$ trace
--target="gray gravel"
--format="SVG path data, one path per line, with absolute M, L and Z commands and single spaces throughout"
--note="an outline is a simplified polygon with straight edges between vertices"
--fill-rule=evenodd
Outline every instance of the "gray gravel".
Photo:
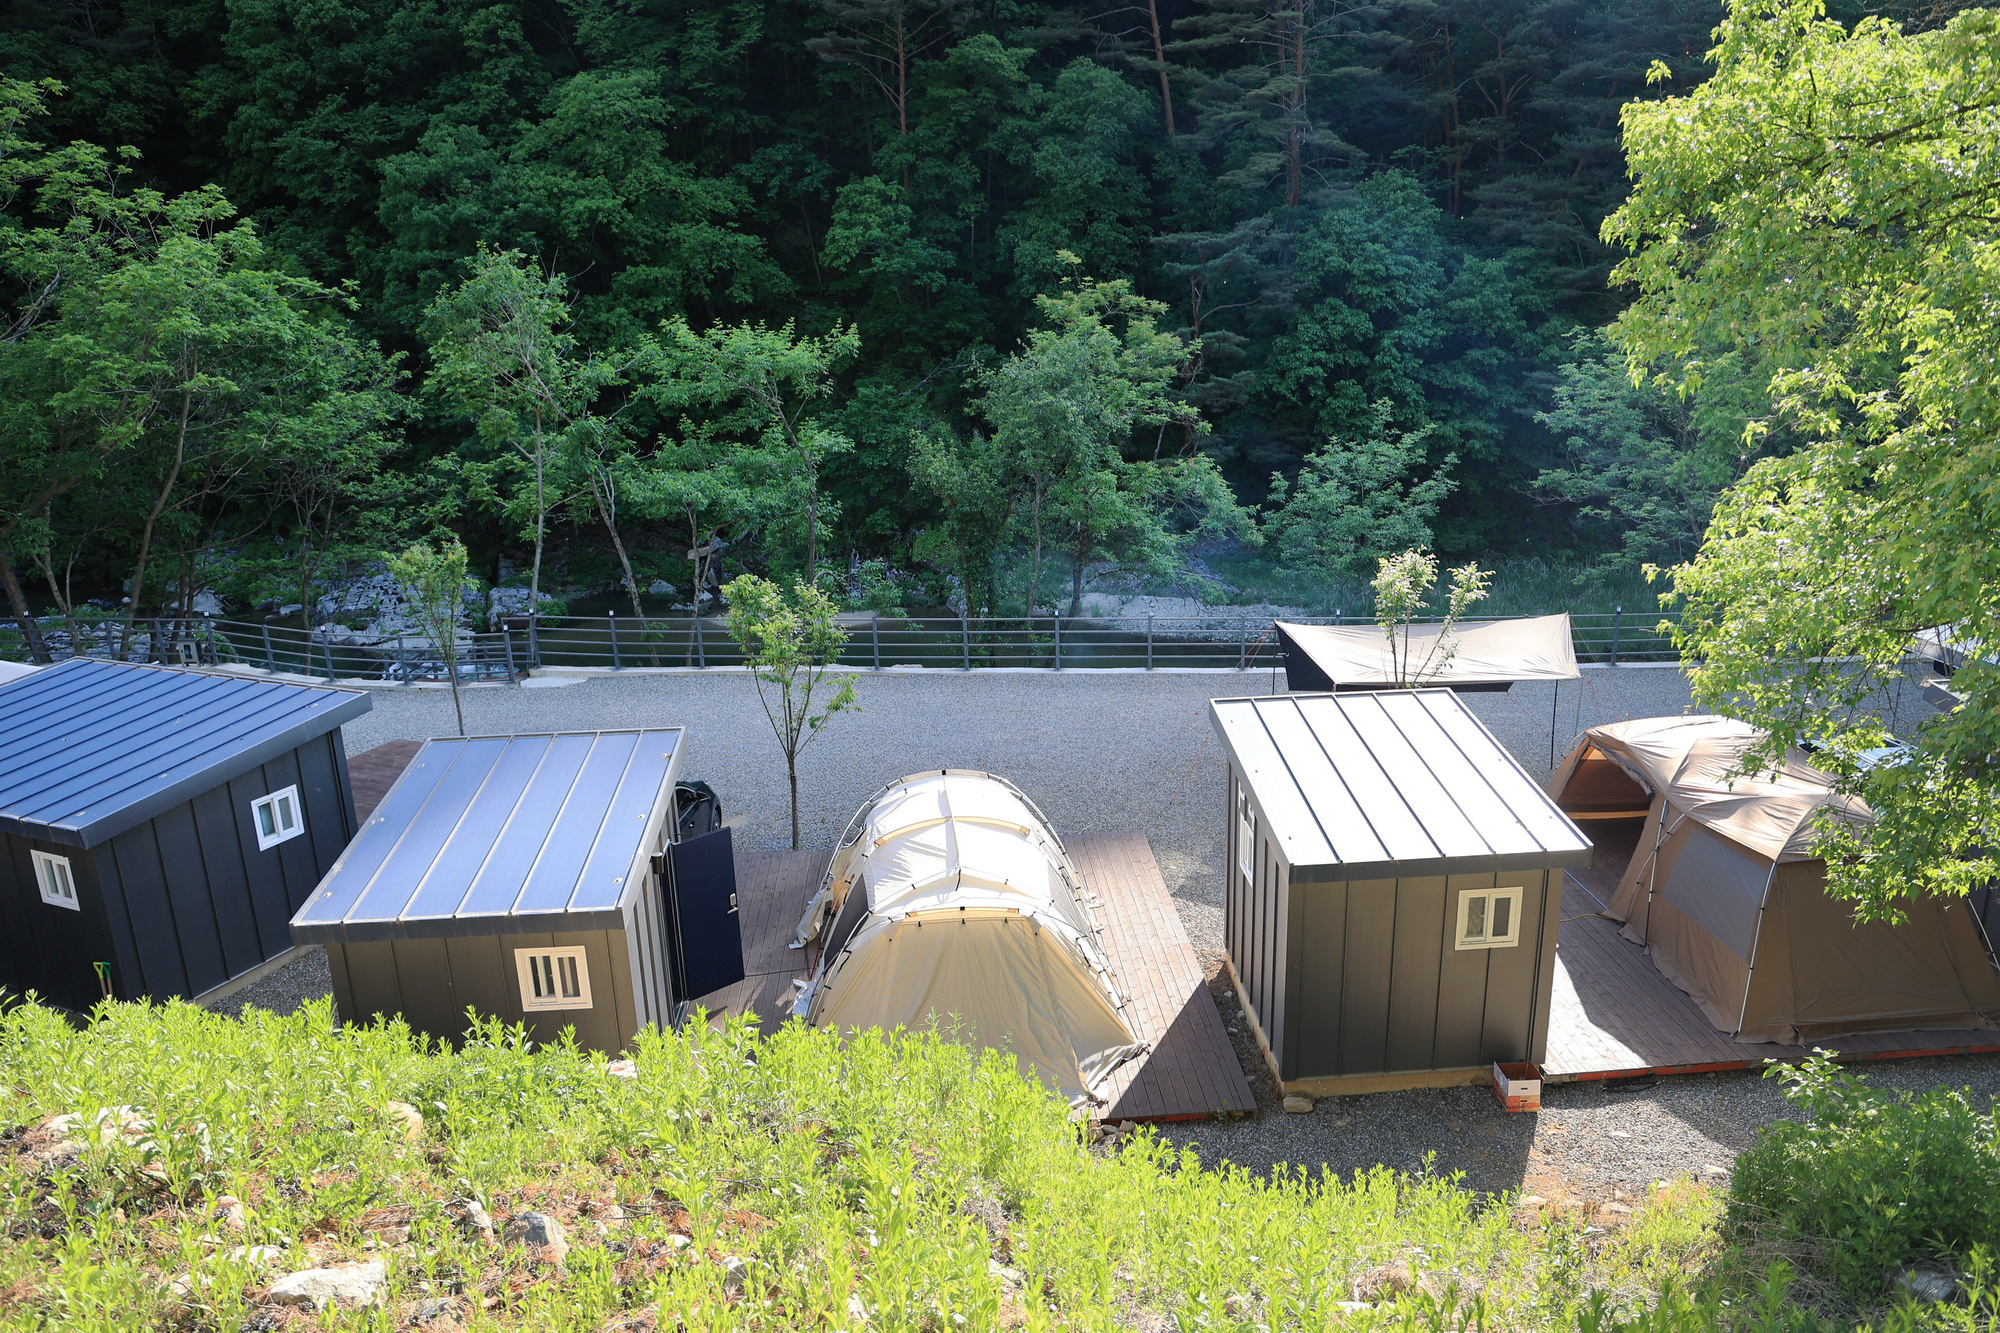
M 1270 673 L 1039 674 L 883 672 L 859 678 L 860 714 L 836 718 L 801 761 L 802 839 L 805 846 L 829 846 L 859 804 L 881 783 L 907 773 L 944 766 L 991 770 L 1019 782 L 1063 834 L 1134 829 L 1147 835 L 1193 943 L 1213 967 L 1221 947 L 1221 885 L 1225 843 L 1223 763 L 1204 711 L 1210 697 L 1270 691 Z M 1347 1173 L 1379 1164 L 1416 1171 L 1433 1152 L 1437 1171 L 1463 1171 L 1468 1185 L 1485 1191 L 1524 1188 L 1554 1199 L 1637 1197 L 1651 1180 L 1725 1171 L 1759 1126 L 1790 1111 L 1774 1083 L 1748 1074 L 1664 1078 L 1649 1087 L 1614 1091 L 1600 1084 L 1551 1086 L 1539 1115 L 1503 1113 L 1484 1089 L 1448 1089 L 1329 1099 L 1305 1116 L 1268 1111 L 1251 1120 L 1164 1126 L 1172 1139 L 1261 1172 L 1283 1162 Z M 787 840 L 784 770 L 749 678 L 735 673 L 603 676 L 564 686 L 470 688 L 463 692 L 469 731 L 495 733 L 675 724 L 689 727 L 684 775 L 711 782 L 740 838 L 755 846 L 782 847 Z M 1552 700 L 1558 755 L 1582 728 L 1617 719 L 1679 713 L 1690 706 L 1686 679 L 1672 668 L 1587 669 L 1581 682 L 1464 697 L 1534 777 L 1550 769 Z M 450 696 L 441 688 L 376 691 L 374 710 L 345 728 L 351 754 L 389 740 L 455 734 Z M 1942 1081 L 1971 1084 L 1983 1099 L 2000 1093 L 2000 1056 L 1870 1064 L 1871 1080 L 1916 1090 Z M 324 957 L 316 951 L 230 1001 L 288 1010 L 328 987 Z M 1889 701 L 1906 728 L 1929 712 L 1909 690 Z
M 1137 830 L 1146 834 L 1197 950 L 1220 950 L 1222 869 L 1225 849 L 1224 763 L 1204 710 L 1210 697 L 1269 692 L 1272 673 L 891 673 L 863 674 L 857 686 L 862 712 L 835 718 L 801 758 L 802 844 L 828 847 L 874 788 L 894 778 L 933 767 L 974 768 L 1000 773 L 1021 785 L 1061 833 Z M 712 783 L 741 840 L 772 848 L 788 843 L 784 769 L 750 680 L 731 674 L 620 675 L 557 688 L 478 687 L 463 691 L 468 730 L 479 733 L 593 729 L 640 725 L 686 725 L 689 729 L 683 775 Z M 1676 669 L 1586 670 L 1583 681 L 1563 684 L 1558 704 L 1558 750 L 1581 728 L 1620 718 L 1678 713 L 1688 707 L 1687 683 Z M 1552 687 L 1521 684 L 1509 692 L 1465 695 L 1473 708 L 1537 778 L 1549 771 Z M 375 710 L 345 728 L 350 754 L 390 740 L 452 734 L 456 728 L 447 690 L 416 688 L 375 692 Z

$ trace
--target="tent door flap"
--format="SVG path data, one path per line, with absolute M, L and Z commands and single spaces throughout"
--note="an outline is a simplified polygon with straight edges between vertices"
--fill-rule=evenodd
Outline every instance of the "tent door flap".
M 674 997 L 679 1006 L 740 981 L 745 977 L 731 829 L 726 827 L 671 845 L 663 857 L 662 891 L 665 901 Z

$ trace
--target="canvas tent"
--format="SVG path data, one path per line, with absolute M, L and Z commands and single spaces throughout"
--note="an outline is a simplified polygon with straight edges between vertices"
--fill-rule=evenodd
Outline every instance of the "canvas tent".
M 1449 660 L 1420 680 L 1406 679 L 1419 664 L 1441 658 L 1438 644 L 1443 627 L 1437 624 L 1408 626 L 1402 646 L 1394 650 L 1378 625 L 1328 626 L 1275 622 L 1285 659 L 1288 690 L 1298 692 L 1374 689 L 1406 682 L 1464 690 L 1503 690 L 1518 681 L 1560 681 L 1580 678 L 1568 614 L 1546 616 L 1460 623 L 1452 628 Z
M 800 923 L 793 947 L 818 947 L 819 963 L 793 1010 L 809 1022 L 843 1031 L 957 1023 L 961 1037 L 979 1047 L 1004 1048 L 1072 1101 L 1091 1100 L 1112 1070 L 1141 1051 L 1125 1015 L 1126 1003 L 1101 944 L 1093 902 L 1055 835 L 1025 796 L 1012 783 L 983 773 L 943 770 L 905 777 L 884 787 L 855 815 Z
M 1643 819 L 1634 852 L 1607 909 L 1627 938 L 1645 946 L 1662 973 L 1695 999 L 1714 1026 L 1743 1042 L 1801 1042 L 1864 1031 L 1993 1027 L 2000 1016 L 2000 989 L 1972 913 L 1963 902 L 1927 897 L 1907 901 L 1904 924 L 1855 923 L 1848 905 L 1825 895 L 1825 865 L 1810 849 L 1817 812 L 1830 807 L 1842 817 L 1865 821 L 1868 809 L 1831 793 L 1828 780 L 1794 749 L 1779 772 L 1761 777 L 1731 777 L 1759 733 L 1745 724 L 1713 715 L 1633 720 L 1592 728 L 1551 777 L 1550 790 L 1573 819 Z

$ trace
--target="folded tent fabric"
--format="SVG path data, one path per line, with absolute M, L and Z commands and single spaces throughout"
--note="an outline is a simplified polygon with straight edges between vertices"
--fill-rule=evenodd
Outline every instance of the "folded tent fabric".
M 1289 687 L 1296 692 L 1394 685 L 1421 664 L 1439 659 L 1443 625 L 1409 625 L 1402 644 L 1394 648 L 1379 626 L 1326 626 L 1279 622 L 1275 623 L 1285 655 Z M 1522 681 L 1577 679 L 1580 675 L 1567 613 L 1547 616 L 1463 622 L 1453 627 L 1446 645 L 1451 654 L 1436 671 L 1425 675 L 1421 683 L 1440 686 L 1502 685 Z
M 793 946 L 821 943 L 822 963 L 793 1010 L 808 1021 L 845 1031 L 938 1023 L 940 1030 L 980 1047 L 1005 1049 L 1072 1100 L 1090 1100 L 1106 1075 L 1145 1048 L 1132 1035 L 1119 989 L 1099 940 L 1093 903 L 1047 824 L 1012 784 L 985 774 L 941 770 L 888 783 L 855 817 L 799 927 Z
M 1711 716 L 1640 719 L 1592 728 L 1552 775 L 1549 788 L 1565 809 L 1603 817 L 1644 814 L 1635 850 L 1607 909 L 1625 937 L 1646 947 L 1660 971 L 1694 999 L 1714 1026 L 1744 1042 L 1797 1042 L 1874 1030 L 1993 1027 L 2000 1012 L 2000 989 L 1969 910 L 1961 903 L 1929 897 L 1908 900 L 1902 924 L 1856 923 L 1847 905 L 1825 895 L 1825 865 L 1810 849 L 1818 812 L 1830 808 L 1842 819 L 1869 820 L 1866 805 L 1839 795 L 1799 750 L 1788 751 L 1774 772 L 1735 773 L 1762 734 L 1737 720 Z

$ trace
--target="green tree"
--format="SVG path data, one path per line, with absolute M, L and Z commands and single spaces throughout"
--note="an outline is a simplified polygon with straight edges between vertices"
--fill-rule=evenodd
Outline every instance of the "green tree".
M 439 403 L 473 421 L 479 439 L 497 454 L 495 462 L 474 465 L 475 475 L 489 484 L 505 474 L 513 484 L 492 491 L 503 512 L 532 540 L 530 607 L 540 606 L 540 579 L 550 513 L 568 496 L 552 485 L 565 475 L 559 455 L 568 436 L 583 436 L 585 451 L 601 440 L 608 427 L 593 411 L 601 393 L 621 380 L 619 366 L 583 346 L 572 329 L 571 297 L 566 281 L 518 251 L 481 250 L 473 258 L 469 276 L 431 305 L 424 324 L 433 368 L 426 387 Z M 572 458 L 569 479 L 589 485 L 588 465 Z
M 823 336 L 801 335 L 790 322 L 776 329 L 762 324 L 719 325 L 698 333 L 678 317 L 663 325 L 659 348 L 662 375 L 651 392 L 655 399 L 671 409 L 716 412 L 704 429 L 760 448 L 773 463 L 773 473 L 782 477 L 804 526 L 804 566 L 809 580 L 817 576 L 821 531 L 839 512 L 822 493 L 819 476 L 828 459 L 851 450 L 854 442 L 822 422 L 837 376 L 859 353 L 859 338 L 853 327 L 837 326 Z
M 1176 423 L 1201 424 L 1172 390 L 1189 350 L 1182 339 L 1157 327 L 1164 306 L 1133 294 L 1129 282 L 1069 278 L 1055 294 L 1037 298 L 1044 325 L 1030 332 L 1019 350 L 984 375 L 980 409 L 991 423 L 994 457 L 960 473 L 987 486 L 1002 475 L 1019 498 L 1014 509 L 1030 550 L 1023 601 L 1031 615 L 1040 603 L 1045 558 L 1051 546 L 1070 555 L 1070 615 L 1079 614 L 1087 567 L 1098 558 L 1159 574 L 1172 566 L 1191 532 L 1248 531 L 1247 517 L 1222 485 L 1210 461 L 1198 455 L 1127 460 L 1121 451 L 1140 427 L 1155 426 L 1161 441 Z
M 459 631 L 468 585 L 466 548 L 453 536 L 434 545 L 426 541 L 415 542 L 397 553 L 382 553 L 390 575 L 406 590 L 410 609 L 442 661 L 451 690 L 459 733 L 466 734 L 459 683 Z
M 1262 522 L 1265 539 L 1287 569 L 1325 580 L 1349 571 L 1365 561 L 1384 558 L 1394 552 L 1427 546 L 1431 537 L 1429 521 L 1454 484 L 1447 474 L 1452 457 L 1427 472 L 1429 426 L 1413 432 L 1391 429 L 1392 404 L 1376 403 L 1374 429 L 1361 437 L 1332 440 L 1309 456 L 1294 478 L 1273 474 L 1269 513 Z
M 837 713 L 858 710 L 853 675 L 832 670 L 847 636 L 837 625 L 835 602 L 819 589 L 796 579 L 786 588 L 750 574 L 733 579 L 723 590 L 729 604 L 728 631 L 744 653 L 762 705 L 785 758 L 790 802 L 791 848 L 796 851 L 800 845 L 797 763 L 799 755 Z M 823 693 L 830 675 L 837 677 L 830 696 Z
M 1872 697 L 1900 675 L 1911 632 L 1940 624 L 1970 645 L 2000 644 L 2000 381 L 1991 358 L 2000 335 L 2000 112 L 2000 12 L 1972 9 L 1929 31 L 1907 32 L 1881 17 L 1834 23 L 1816 0 L 1743 0 L 1718 28 L 1711 81 L 1684 97 L 1627 107 L 1624 134 L 1637 185 L 1605 234 L 1633 251 L 1617 275 L 1640 286 L 1640 298 L 1615 328 L 1637 377 L 1664 361 L 1669 384 L 1699 386 L 1713 348 L 1755 346 L 1768 369 L 1771 410 L 1804 438 L 1796 452 L 1758 462 L 1722 499 L 1697 558 L 1670 571 L 1672 596 L 1686 612 L 1676 632 L 1699 701 L 1761 726 L 1771 738 L 1752 763 L 1772 762 L 1795 737 L 1810 737 L 1840 789 L 1866 798 L 1876 821 L 1821 828 L 1831 892 L 1854 898 L 1860 915 L 1894 915 L 1896 900 L 1916 892 L 1958 894 L 2000 875 L 1994 832 L 2000 822 L 2000 669 L 1980 650 L 1953 682 L 1965 703 L 1922 728 L 1907 762 L 1870 765 L 1863 756 L 1888 738 Z
M 11 219 L 0 237 L 0 265 L 11 288 L 6 335 L 0 342 L 0 396 L 8 451 L 0 497 L 0 570 L 17 619 L 27 614 L 10 556 L 23 549 L 44 553 L 58 536 L 48 526 L 57 502 L 88 486 L 126 511 L 119 526 L 130 532 L 129 617 L 140 615 L 153 591 L 162 545 L 172 546 L 182 607 L 194 593 L 191 574 L 198 549 L 226 529 L 241 538 L 272 518 L 243 503 L 290 460 L 352 453 L 381 454 L 379 429 L 394 410 L 392 368 L 345 327 L 340 292 L 280 271 L 254 230 L 212 188 L 174 197 L 128 186 L 117 158 L 82 144 L 47 152 L 25 141 L 22 126 L 41 109 L 38 91 L 9 83 L 0 102 L 0 194 L 10 206 L 28 196 L 30 220 Z

